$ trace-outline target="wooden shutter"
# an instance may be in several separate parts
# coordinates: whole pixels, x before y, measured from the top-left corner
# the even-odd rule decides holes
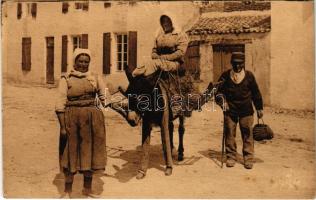
[[[84,2],[82,5],[82,10],[87,11],[88,11],[89,7],[89,2]]]
[[[137,66],[137,32],[135,31],[130,31],[128,37],[128,67],[130,71],[133,71]]]
[[[185,56],[185,64],[184,62],[185,68],[186,70],[193,75],[195,80],[199,80],[200,78],[200,46],[198,41],[194,41],[189,43]]]
[[[54,84],[54,37],[47,37],[46,40],[46,45],[47,51],[46,49],[47,54],[46,61],[46,82],[49,84]]]
[[[103,36],[103,74],[110,74],[111,60],[111,33],[104,33]]]
[[[62,5],[62,13],[64,13],[64,14],[68,12],[69,4],[68,2],[63,2]]]
[[[61,57],[62,55],[61,63],[62,61],[61,66],[62,64],[61,72],[67,72],[67,47],[68,44],[67,35],[63,35],[62,38],[62,53]]]
[[[111,7],[111,3],[109,2],[105,2],[104,4],[104,8],[108,8]]]
[[[21,19],[22,15],[22,3],[18,3],[17,6],[17,18],[20,19]]]
[[[26,71],[30,71],[31,69],[31,38],[29,37],[27,38],[22,38],[22,70]]]
[[[87,49],[88,49],[88,34],[82,34],[82,48]]]
[[[31,6],[31,11],[32,17],[36,18],[37,12],[37,3],[32,3]]]

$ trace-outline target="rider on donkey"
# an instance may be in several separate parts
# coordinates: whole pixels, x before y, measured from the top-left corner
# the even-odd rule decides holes
[[[162,15],[160,18],[160,23],[162,28],[159,32],[154,45],[152,52],[152,59],[143,66],[138,66],[132,73],[134,77],[141,75],[147,76],[155,72],[160,69],[164,71],[176,71],[179,67],[184,61],[184,57],[188,44],[188,39],[187,35],[176,28],[174,28],[172,21],[170,17],[166,15]]]
[[[131,94],[139,97],[143,94],[150,93],[152,92],[152,86],[156,90],[156,84],[159,82],[160,89],[163,96],[169,98],[164,106],[166,109],[162,110],[164,116],[162,121],[166,120],[170,120],[169,113],[175,115],[173,111],[169,112],[169,105],[168,101],[174,97],[172,95],[182,93],[176,86],[180,82],[176,80],[180,66],[184,61],[184,57],[188,44],[188,38],[186,34],[178,30],[174,25],[170,17],[166,15],[162,15],[160,18],[161,29],[156,37],[155,44],[152,51],[152,60],[148,61],[144,66],[139,66],[131,73],[126,68],[125,70],[130,83],[126,91],[122,92],[127,96],[130,97]],[[144,117],[142,139],[142,152],[141,167],[136,177],[137,179],[141,179],[145,177],[148,166],[149,160],[150,133],[151,127],[148,122],[148,116]],[[139,118],[139,113],[135,107],[135,104],[139,103],[139,98],[132,98],[128,98],[128,102],[124,102],[128,105],[126,105],[121,101],[119,106],[112,104],[112,107],[119,107],[122,109],[113,108],[126,118],[130,125],[135,126]],[[172,173],[172,161],[170,144],[168,141],[169,135],[169,131],[162,131],[162,139],[164,154],[166,165],[165,175],[170,176]],[[197,106],[193,105],[193,109],[197,109]],[[187,101],[187,97],[184,97],[184,101]],[[171,77],[173,77],[173,81],[170,81]],[[160,126],[164,126],[161,123]]]
[[[185,78],[179,78],[179,70],[181,74],[186,70],[180,67],[184,62],[184,58],[189,42],[187,34],[175,27],[171,19],[168,15],[162,15],[160,18],[160,22],[161,28],[158,32],[152,52],[152,59],[134,69],[129,79],[132,79],[136,77],[143,77],[150,81],[154,81],[158,78],[161,87],[164,87],[167,91],[168,98],[172,101],[177,101],[177,96],[182,95],[181,110],[187,117],[191,115],[191,111],[199,109],[205,102],[208,95],[207,92],[201,95],[193,85],[192,81],[186,80],[191,78],[187,72],[185,81],[181,81]],[[132,126],[137,124],[139,117],[136,113],[128,109],[124,109],[125,107],[130,108],[130,106],[124,105],[121,101],[120,106],[124,111],[121,113]],[[133,93],[137,93],[136,91],[145,89],[143,84],[140,89],[132,86]],[[161,76],[158,77],[157,73],[158,71],[163,72]],[[172,113],[175,115],[179,114],[179,111]],[[167,72],[167,76],[165,72]],[[169,78],[165,78],[169,76]]]

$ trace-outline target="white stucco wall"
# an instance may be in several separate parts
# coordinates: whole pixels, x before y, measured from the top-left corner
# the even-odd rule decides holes
[[[314,6],[312,1],[308,2],[291,2],[287,1],[277,2],[271,2],[272,14],[271,50],[271,73],[270,77],[271,81],[271,97],[272,105],[283,108],[298,109],[305,109],[314,110],[314,78],[315,74],[314,67],[314,11],[313,13]]]
[[[17,2],[10,2],[6,1],[5,6],[7,15],[3,19],[4,25],[2,28],[4,39],[2,46],[3,68],[6,80],[17,82],[46,84],[46,44],[45,37],[53,36],[55,48],[54,53],[54,74],[55,80],[58,80],[61,74],[61,42],[62,35],[68,35],[68,70],[72,65],[72,46],[71,35],[88,34],[88,44],[92,54],[91,69],[102,74],[103,33],[110,32],[112,40],[111,75],[106,76],[106,80],[113,83],[120,82],[118,83],[126,82],[124,73],[116,71],[116,53],[115,34],[131,31],[137,31],[137,62],[142,63],[150,57],[152,47],[155,35],[159,27],[159,16],[162,14],[170,14],[176,23],[181,28],[188,28],[198,16],[199,12],[198,7],[191,2],[138,2],[132,5],[127,2],[111,2],[111,7],[104,9],[104,2],[98,1],[89,1],[89,11],[74,10],[74,2],[70,2],[69,11],[65,14],[62,13],[62,2],[37,2],[37,14],[36,19],[32,18],[31,14],[27,14],[27,3],[23,1],[23,10],[22,19],[17,20]],[[32,59],[31,71],[24,73],[21,68],[22,50],[22,37],[32,37],[32,43],[31,49]]]

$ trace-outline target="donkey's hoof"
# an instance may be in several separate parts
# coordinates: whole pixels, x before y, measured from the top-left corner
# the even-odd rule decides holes
[[[165,175],[168,176],[172,175],[172,167],[167,167],[165,171]]]
[[[178,154],[178,161],[183,161],[184,159],[184,158],[183,154]]]

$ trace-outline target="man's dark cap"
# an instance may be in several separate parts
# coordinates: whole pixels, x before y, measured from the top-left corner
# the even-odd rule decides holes
[[[245,62],[245,54],[242,52],[232,52],[231,61],[232,62],[238,62],[242,63]]]

